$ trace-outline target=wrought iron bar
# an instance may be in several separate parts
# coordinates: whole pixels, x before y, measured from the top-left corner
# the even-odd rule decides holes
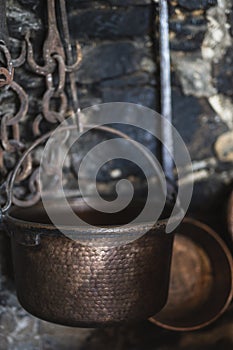
[[[68,66],[72,66],[73,62],[73,58],[72,49],[70,38],[68,23],[66,7],[66,3],[65,0],[60,0],[61,17],[62,21],[62,26],[64,38],[66,55],[67,57],[67,62]],[[72,101],[72,105],[77,125],[79,131],[82,131],[83,127],[81,124],[80,116],[80,112],[81,112],[76,83],[75,77],[74,70],[73,70],[69,72],[70,90],[70,96]],[[77,48],[77,58],[79,55],[80,48],[78,45]],[[81,61],[81,56],[80,59]]]
[[[165,118],[172,124],[172,105],[171,82],[170,59],[169,30],[169,24],[168,1],[166,0],[160,0],[159,20],[160,40],[160,73],[161,95],[161,115]],[[173,159],[174,150],[173,139],[172,127],[169,127],[169,123],[162,123],[162,128],[161,128],[163,144],[162,153],[163,168],[167,178],[172,182],[174,181],[174,177],[173,168],[174,168]],[[169,154],[168,149],[163,145],[167,145],[170,150],[172,154]]]

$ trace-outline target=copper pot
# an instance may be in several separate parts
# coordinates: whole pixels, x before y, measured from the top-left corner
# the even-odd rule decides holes
[[[186,218],[180,226],[174,241],[169,292],[168,301],[164,309],[150,319],[153,323],[167,329],[179,331],[184,331],[200,329],[208,325],[217,319],[226,309],[229,305],[232,299],[233,283],[233,266],[232,257],[226,245],[218,235],[208,226],[190,218]]]
[[[112,247],[84,245],[66,236],[50,223],[42,204],[26,209],[13,207],[6,217],[7,226],[11,236],[14,268],[17,293],[20,302],[25,309],[32,314],[42,319],[56,323],[71,326],[94,327],[113,324],[119,322],[145,319],[161,310],[166,303],[168,291],[170,266],[173,240],[173,234],[165,234],[166,219],[161,219],[143,236],[127,244]],[[137,211],[134,206],[130,206],[119,214],[108,214],[100,213],[86,206],[81,200],[73,204],[73,208],[83,219],[101,227],[97,228],[96,235],[110,235],[114,227],[112,238],[136,234],[148,224],[134,225],[127,229],[117,226],[132,218]],[[62,228],[69,233],[82,233],[89,234],[88,229],[83,227],[67,227]],[[55,210],[62,214],[62,210],[57,203],[53,203]]]

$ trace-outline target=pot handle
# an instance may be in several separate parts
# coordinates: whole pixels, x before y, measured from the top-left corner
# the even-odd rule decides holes
[[[44,142],[58,130],[56,129],[55,131],[53,130],[41,136],[33,142],[29,148],[25,151],[19,160],[14,169],[10,174],[7,183],[6,190],[7,199],[6,203],[0,210],[0,223],[3,222],[4,216],[8,211],[12,205],[13,189],[17,174],[22,164],[31,151],[32,151],[39,145]],[[144,150],[143,146],[138,143],[126,134],[118,130],[108,126],[102,125],[101,126],[93,124],[85,124],[82,129],[96,129],[108,132],[127,140],[132,142],[135,147],[139,149],[150,162],[153,166],[154,161],[147,151]],[[59,132],[65,131],[69,131],[77,129],[77,124],[72,124],[74,125],[69,125],[63,126],[59,128]],[[163,179],[159,171],[157,174],[160,182],[163,183]],[[176,188],[175,183],[171,185],[174,193]],[[169,179],[166,180],[169,182]]]

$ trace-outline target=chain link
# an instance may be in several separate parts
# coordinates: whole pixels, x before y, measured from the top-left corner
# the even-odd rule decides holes
[[[55,85],[54,73],[48,73],[46,76],[46,81],[47,89],[43,96],[42,103],[42,113],[45,119],[51,123],[63,122],[68,103],[66,94],[65,89],[65,80],[66,76],[65,67],[65,62],[62,56],[58,54],[54,54],[53,57],[56,63],[57,68],[57,72],[56,76],[57,80],[57,85]],[[59,105],[59,111],[51,110],[51,100],[56,100]]]

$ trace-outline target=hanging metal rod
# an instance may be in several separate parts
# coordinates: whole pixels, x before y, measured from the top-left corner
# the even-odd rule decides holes
[[[73,62],[72,48],[71,44],[69,31],[67,14],[66,5],[66,0],[60,0],[61,20],[65,45],[65,49],[68,63],[69,66],[71,66]],[[83,130],[83,127],[81,123],[80,116],[81,111],[80,106],[76,84],[75,76],[75,72],[73,71],[69,72],[70,88],[70,92],[73,110],[75,115],[76,121],[78,128],[79,132]],[[79,46],[78,46],[77,50],[81,50]],[[79,55],[79,52],[77,52],[77,55]]]
[[[161,97],[161,115],[165,118],[172,124],[172,111],[171,82],[170,59],[169,29],[169,23],[168,4],[167,0],[160,0],[159,5],[159,29],[160,33],[159,37],[160,43],[160,75]],[[162,155],[163,167],[166,177],[173,182],[174,178],[173,167],[174,167],[173,160],[174,149],[172,127],[169,127],[169,124],[162,123],[162,127],[161,128],[163,144],[162,151]],[[169,154],[164,144],[170,149],[172,154]]]

